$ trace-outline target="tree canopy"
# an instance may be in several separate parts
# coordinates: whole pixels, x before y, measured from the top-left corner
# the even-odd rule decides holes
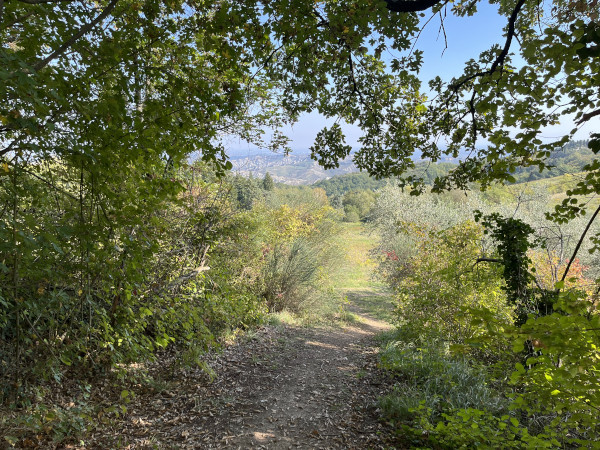
[[[307,2],[300,0],[207,1],[113,0],[106,2],[35,0],[0,2],[0,99],[0,143],[4,177],[17,170],[32,172],[52,189],[57,187],[51,167],[41,173],[42,161],[60,161],[100,180],[130,177],[135,166],[139,182],[161,194],[178,191],[168,177],[147,176],[151,171],[165,171],[199,150],[204,160],[212,161],[220,172],[230,167],[223,142],[231,134],[263,146],[285,149],[286,139],[279,131],[283,124],[296,121],[302,113],[315,111],[337,122],[317,132],[311,155],[325,167],[334,167],[350,153],[340,121],[361,127],[360,147],[353,156],[358,167],[377,177],[398,176],[417,193],[424,189],[425,179],[409,170],[415,166],[411,155],[417,152],[434,162],[467,149],[468,155],[454,171],[436,178],[432,188],[438,192],[478,180],[484,188],[492,182],[512,182],[517,167],[547,168],[551,151],[564,145],[581,126],[600,114],[596,70],[599,55],[598,1],[560,0],[544,3],[525,0],[493,0],[506,19],[505,40],[465,63],[464,72],[447,82],[438,77],[429,82],[429,99],[419,78],[423,52],[412,49],[421,27],[419,11],[431,8],[431,14],[477,15],[477,2],[367,0]],[[600,163],[594,160],[584,166],[585,178],[570,195],[600,194]],[[562,120],[574,120],[573,131],[549,143],[541,138],[543,129]],[[586,204],[570,197],[556,211],[556,218],[561,221],[585,213]],[[596,153],[600,148],[600,135],[592,134],[589,146]],[[264,142],[264,128],[274,129],[270,142]],[[518,53],[523,62],[515,66],[512,53]],[[386,62],[383,56],[389,49],[395,56]],[[94,189],[112,189],[101,182]]]
[[[455,169],[433,181],[433,191],[462,187],[475,180],[484,188],[494,182],[513,182],[517,167],[547,168],[551,151],[563,146],[581,126],[600,114],[600,102],[596,69],[600,52],[599,5],[597,1],[557,0],[542,3],[528,0],[491,0],[506,19],[503,41],[465,62],[464,72],[447,82],[437,77],[425,89],[419,77],[423,54],[414,44],[422,28],[423,9],[434,15],[476,16],[479,1],[389,0],[310,1],[300,0],[205,1],[117,0],[94,2],[76,0],[14,0],[0,2],[0,138],[1,176],[29,172],[52,189],[57,189],[56,168],[47,165],[58,160],[96,180],[94,189],[117,207],[130,193],[115,191],[107,180],[130,179],[161,196],[175,194],[180,187],[166,173],[197,150],[221,172],[231,167],[224,143],[229,136],[236,136],[261,146],[287,149],[281,126],[296,121],[301,114],[316,111],[336,122],[316,133],[311,156],[328,169],[350,154],[340,122],[358,125],[363,132],[353,159],[358,167],[377,177],[397,176],[416,193],[423,191],[426,180],[412,170],[415,151],[433,162],[466,150],[469,154]],[[584,166],[585,179],[569,192],[572,197],[600,193],[600,162],[593,160]],[[586,212],[586,201],[568,197],[555,213],[556,220],[566,220]],[[543,128],[562,121],[574,121],[571,132],[553,141],[542,140]],[[600,134],[592,134],[589,146],[596,153],[600,148]],[[517,66],[512,60],[515,53],[522,59]],[[266,140],[264,129],[274,129]]]
[[[540,138],[541,128],[557,122],[565,114],[575,114],[574,130],[600,113],[594,70],[598,55],[597,1],[555,0],[549,4],[524,0],[493,1],[507,18],[504,41],[466,62],[464,73],[447,83],[438,78],[429,83],[435,97],[426,99],[418,75],[423,53],[410,50],[421,25],[416,12],[430,8],[462,16],[477,14],[477,3],[433,0],[319,2],[293,1],[207,2],[114,0],[106,2],[35,0],[13,0],[0,6],[2,128],[3,156],[16,150],[42,155],[51,152],[66,158],[80,153],[111,161],[155,154],[176,159],[199,149],[206,159],[227,160],[218,139],[228,133],[259,143],[261,127],[282,125],[282,119],[295,120],[301,113],[313,111],[361,126],[363,133],[355,160],[360,167],[377,176],[399,175],[412,165],[410,157],[417,149],[435,162],[444,154],[456,156],[462,148],[472,152],[458,170],[438,181],[439,190],[477,178],[486,182],[509,179],[516,165],[543,167],[548,152],[566,142],[570,136],[545,144]],[[350,152],[339,125],[318,132],[312,154],[325,166],[333,166]],[[399,54],[388,64],[383,63],[382,55],[387,48]],[[512,52],[519,52],[526,64],[518,68],[512,64]],[[408,181],[418,186],[420,179],[411,176]],[[273,146],[285,143],[276,138]]]

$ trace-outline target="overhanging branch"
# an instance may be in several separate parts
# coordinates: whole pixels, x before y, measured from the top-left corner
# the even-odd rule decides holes
[[[574,250],[573,254],[568,263],[562,276],[561,281],[565,280],[568,274],[572,264],[576,257],[580,248],[585,237],[596,217],[600,211],[600,205],[595,211],[584,230]]]
[[[525,3],[525,0],[519,0],[514,9],[509,19],[507,33],[504,47],[492,64],[489,70],[478,72],[468,76],[451,86],[454,92],[458,92],[459,89],[468,82],[476,78],[482,77],[488,75],[492,75],[499,67],[501,71],[503,69],[505,60],[508,55],[513,38],[515,35],[515,25],[518,15]]]
[[[437,4],[442,2],[444,0],[386,0],[387,7],[390,11],[397,12],[413,12],[422,11],[430,8]]]
[[[89,32],[100,22],[106,18],[115,8],[119,0],[112,0],[100,14],[93,20],[80,28],[78,32],[60,46],[47,57],[34,65],[34,69],[37,71],[41,70],[53,60],[61,55],[76,42],[76,41]]]
[[[583,114],[579,120],[577,121],[577,125],[581,125],[584,123],[597,116],[600,115],[600,108],[596,110],[588,113]]]

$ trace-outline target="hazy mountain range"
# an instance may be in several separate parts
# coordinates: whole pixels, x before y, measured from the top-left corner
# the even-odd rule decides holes
[[[276,182],[294,185],[307,185],[339,175],[360,172],[352,161],[352,155],[340,162],[339,168],[325,171],[317,162],[312,160],[308,151],[298,151],[287,156],[279,153],[234,153],[229,155],[233,166],[232,172],[247,176],[262,178],[268,172]],[[553,168],[540,173],[536,168],[518,169],[514,172],[517,182],[529,181],[557,176],[568,173],[576,173],[582,170],[583,166],[589,163],[596,157],[587,146],[588,141],[575,141],[568,144],[561,150],[555,151],[547,160],[548,165]],[[415,159],[417,175],[432,180],[436,176],[451,169],[462,157],[462,153],[458,158],[444,157],[438,164],[430,165],[419,159]],[[429,173],[420,173],[424,171]]]
[[[229,155],[233,166],[232,172],[240,174],[247,177],[251,176],[261,178],[268,172],[276,182],[294,185],[308,185],[340,175],[359,172],[352,160],[352,155],[341,161],[337,169],[324,170],[317,162],[312,160],[308,151],[287,155],[271,153],[239,155]],[[452,158],[444,158],[442,162],[455,162],[459,161]]]
[[[327,179],[334,176],[359,171],[349,157],[340,162],[340,168],[325,171],[317,162],[312,160],[309,154],[292,154],[287,156],[273,153],[273,154],[241,156],[233,156],[231,159],[233,166],[232,172],[240,174],[244,176],[250,176],[262,178],[268,171],[274,181],[293,185],[312,184],[320,180]]]

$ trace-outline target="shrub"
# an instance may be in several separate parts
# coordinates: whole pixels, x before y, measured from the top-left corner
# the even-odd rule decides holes
[[[297,198],[290,198],[289,187],[283,191],[275,190],[269,201],[256,206],[251,213],[258,232],[255,239],[260,243],[261,255],[255,262],[255,292],[264,300],[270,312],[288,310],[298,314],[305,314],[310,310],[324,313],[335,296],[330,291],[330,274],[334,272],[335,263],[341,256],[335,241],[337,227],[333,211],[322,189],[299,189]]]
[[[359,213],[356,208],[352,206],[345,207],[344,222],[354,223],[360,221],[360,218]]]
[[[453,410],[443,414],[440,419],[432,419],[432,410],[421,403],[418,408],[414,408],[415,420],[418,424],[413,430],[413,435],[418,436],[430,447],[448,449],[492,448],[537,449],[561,447],[557,433],[549,430],[533,435],[513,416],[506,414],[499,417],[487,411],[473,408]]]
[[[410,409],[422,403],[437,416],[446,411],[454,409],[476,408],[496,413],[507,409],[507,401],[501,396],[489,387],[486,375],[481,371],[471,367],[465,359],[452,357],[434,346],[420,348],[395,341],[388,344],[381,355],[381,363],[384,368],[394,373],[401,383],[382,405],[388,404],[387,414],[405,416]],[[388,407],[394,405],[395,410]]]
[[[483,332],[482,327],[473,324],[469,314],[469,308],[476,308],[488,310],[500,320],[511,323],[511,310],[507,307],[502,285],[501,273],[498,267],[473,265],[479,253],[479,243],[482,237],[482,228],[471,222],[465,222],[440,232],[425,230],[421,232],[422,238],[416,249],[416,253],[405,265],[393,286],[397,294],[398,304],[398,319],[401,326],[414,328],[429,339],[439,339],[452,343],[463,343]]]

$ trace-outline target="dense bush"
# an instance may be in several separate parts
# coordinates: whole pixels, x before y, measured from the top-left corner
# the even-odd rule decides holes
[[[56,162],[51,172],[62,172],[61,192],[38,179],[49,174],[42,166],[32,175],[22,173],[18,179],[0,178],[0,197],[9,208],[0,218],[0,360],[0,375],[3,380],[3,399],[27,396],[27,387],[45,377],[60,379],[69,368],[105,371],[119,363],[151,359],[158,350],[172,345],[182,351],[182,357],[212,347],[223,333],[260,322],[268,310],[287,308],[299,312],[326,295],[328,268],[336,253],[330,244],[334,222],[324,193],[319,190],[298,190],[293,206],[286,202],[295,196],[288,193],[279,198],[275,191],[264,191],[252,180],[218,179],[209,167],[199,164],[157,175],[148,168],[135,179],[120,178],[115,170],[114,196],[106,197],[106,188],[97,192],[93,175],[75,171]],[[252,184],[257,190],[250,203],[240,202],[241,187]]]
[[[347,222],[357,222],[358,220],[367,221],[370,215],[376,199],[376,195],[373,191],[363,190],[348,192],[342,197],[342,205],[345,213],[344,220]]]
[[[321,190],[316,189],[305,193],[300,204],[293,207],[285,203],[278,205],[277,195],[271,199],[271,205],[256,208],[255,213],[260,217],[263,252],[263,265],[260,272],[262,287],[261,295],[271,311],[280,311],[285,309],[298,313],[308,310],[316,302],[331,294],[328,289],[336,261],[339,257],[339,251],[334,243],[336,228],[333,211],[329,205],[326,197]]]
[[[0,294],[0,337],[2,341],[2,378],[15,377],[22,383],[32,374],[59,377],[64,368],[70,366],[107,367],[119,362],[146,358],[169,343],[209,345],[215,334],[243,323],[259,319],[260,304],[246,292],[235,287],[235,277],[223,277],[219,265],[208,267],[211,255],[226,250],[244,226],[227,200],[227,188],[210,180],[211,172],[207,167],[193,167],[173,173],[166,179],[149,172],[134,180],[121,180],[112,198],[95,192],[95,181],[91,175],[74,173],[56,163],[52,171],[63,170],[62,192],[50,189],[35,177],[23,175],[16,185],[4,181],[0,193],[6,202],[13,203],[12,215],[3,215],[0,231],[3,243],[0,249],[0,260],[4,261]],[[155,190],[172,189],[171,197],[155,195]],[[20,258],[14,259],[16,247]],[[17,302],[8,301],[14,296]]]
[[[393,189],[387,188],[380,193],[377,224],[382,233],[380,274],[397,293],[399,328],[394,340],[382,354],[382,365],[397,375],[398,387],[382,400],[382,406],[390,418],[419,445],[445,448],[504,447],[507,439],[514,448],[550,448],[558,446],[597,447],[598,425],[596,415],[600,402],[598,395],[599,317],[597,310],[597,284],[591,281],[596,269],[593,257],[580,251],[591,247],[590,242],[584,242],[578,255],[592,267],[575,258],[565,279],[564,273],[578,238],[586,224],[579,219],[566,224],[551,223],[543,219],[549,203],[548,196],[540,192],[523,190],[518,194],[516,204],[505,203],[495,206],[473,200],[458,204],[447,198],[445,204],[439,204],[427,195],[413,200]],[[483,226],[464,220],[476,204]],[[459,403],[453,396],[453,388],[462,385],[457,393],[465,393],[470,402]],[[493,397],[499,402],[477,401],[493,385]],[[446,381],[455,368],[468,380],[464,387],[460,377]],[[466,376],[477,373],[479,380]]]
[[[487,265],[480,266],[473,264],[478,255],[483,234],[481,227],[471,222],[466,222],[442,231],[412,230],[415,234],[421,236],[415,251],[415,255],[405,262],[399,276],[390,281],[397,295],[400,326],[405,326],[418,331],[423,338],[440,340],[456,344],[463,343],[481,333],[481,329],[471,323],[469,311],[473,309],[482,309],[497,317],[499,322],[511,323],[511,310],[506,304],[505,296],[502,290],[501,272],[498,267]]]

